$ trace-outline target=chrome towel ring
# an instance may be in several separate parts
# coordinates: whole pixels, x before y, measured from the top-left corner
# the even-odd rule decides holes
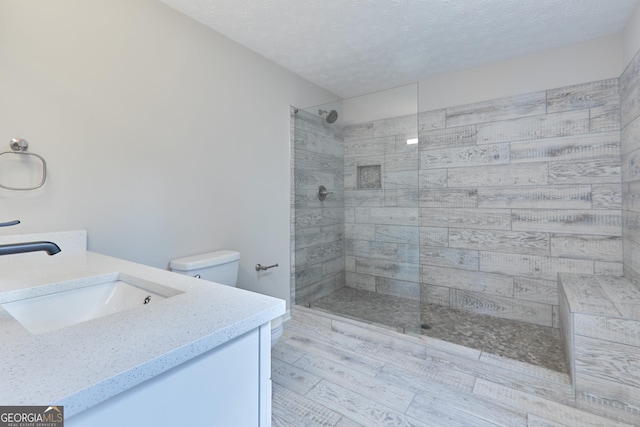
[[[25,139],[15,138],[10,141],[11,151],[1,152],[0,156],[5,155],[30,156],[34,157],[40,161],[42,165],[41,170],[41,180],[37,185],[29,187],[18,187],[0,184],[0,188],[11,190],[32,190],[37,189],[43,186],[46,180],[47,171],[46,170],[46,162],[43,157],[36,154],[27,152],[28,147],[28,143]]]

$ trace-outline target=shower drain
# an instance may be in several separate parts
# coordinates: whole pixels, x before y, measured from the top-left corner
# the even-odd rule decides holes
[[[421,328],[427,330],[432,328],[431,325],[424,323],[422,325],[421,323]]]

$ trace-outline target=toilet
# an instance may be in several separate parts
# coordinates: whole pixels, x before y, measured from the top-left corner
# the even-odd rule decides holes
[[[170,265],[171,271],[181,274],[188,275],[209,281],[219,283],[230,286],[236,287],[239,265],[239,260],[240,256],[239,252],[228,250],[222,250],[171,260]],[[282,334],[283,330],[282,319],[279,317],[271,321],[271,346],[275,345]]]

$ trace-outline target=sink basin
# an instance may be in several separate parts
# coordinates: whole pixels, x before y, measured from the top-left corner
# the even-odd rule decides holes
[[[38,334],[67,327],[76,324],[133,308],[140,308],[183,292],[166,286],[129,275],[118,273],[112,274],[70,282],[69,286],[79,285],[75,288],[31,298],[21,299],[5,303],[0,306],[8,312],[32,334]],[[57,289],[68,287],[63,283],[56,284]]]

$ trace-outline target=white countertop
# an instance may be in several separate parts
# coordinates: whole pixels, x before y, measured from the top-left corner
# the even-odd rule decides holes
[[[65,416],[69,417],[136,385],[208,351],[285,313],[285,301],[278,299],[82,250],[65,252],[64,247],[62,252],[53,256],[40,253],[35,256],[0,256],[0,303],[50,292],[54,289],[61,290],[64,282],[111,273],[124,273],[159,283],[184,292],[178,295],[147,305],[38,335],[31,334],[7,312],[0,307],[0,405],[65,405]]]

